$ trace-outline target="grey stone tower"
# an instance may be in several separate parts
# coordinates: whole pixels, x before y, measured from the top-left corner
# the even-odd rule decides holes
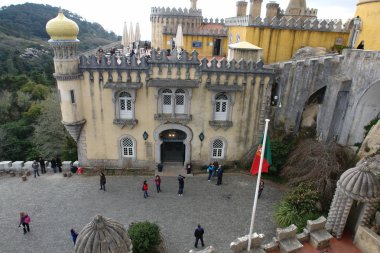
[[[191,9],[195,9],[193,10],[197,9],[197,0],[190,0],[191,2]]]
[[[242,16],[246,16],[247,8],[248,3],[245,1],[239,1],[236,3],[237,9],[237,13],[236,15],[237,17]]]
[[[261,8],[263,0],[250,0],[250,16],[251,14],[252,18],[255,18],[260,17],[261,13]]]

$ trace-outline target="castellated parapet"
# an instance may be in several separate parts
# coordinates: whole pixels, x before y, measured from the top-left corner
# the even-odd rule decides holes
[[[191,9],[183,8],[185,9],[179,8],[172,8],[166,7],[168,8],[162,7],[152,7],[151,10],[151,17],[154,16],[190,16],[201,17],[202,15],[202,10],[200,9]]]
[[[349,33],[349,20],[344,25],[341,20],[335,20],[307,19],[302,19],[300,18],[296,19],[283,17],[281,18],[273,17],[271,20],[268,18],[261,19],[261,18],[252,19],[251,16],[247,16],[243,17],[226,18],[225,22],[225,26],[247,26],[269,28],[275,29],[310,30],[332,32],[338,32]]]

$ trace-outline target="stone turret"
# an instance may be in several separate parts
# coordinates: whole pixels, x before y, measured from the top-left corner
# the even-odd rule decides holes
[[[85,121],[83,113],[82,98],[80,83],[81,74],[78,67],[79,63],[79,58],[77,52],[77,48],[79,44],[77,36],[79,29],[75,22],[65,17],[61,9],[57,17],[49,21],[46,26],[46,29],[51,38],[49,42],[54,51],[54,59],[55,73],[54,75],[56,79],[61,103],[62,121],[63,124],[74,140],[78,142]]]
[[[191,9],[192,9],[196,10],[197,8],[197,0],[190,0],[191,4]]]
[[[269,2],[266,6],[266,18],[267,16],[268,20],[272,20],[275,17],[279,17],[280,12],[280,8],[278,3],[274,2]]]
[[[236,3],[237,9],[237,13],[236,15],[237,17],[246,16],[247,11],[247,7],[248,3],[245,1],[239,1]]]
[[[250,0],[250,15],[254,18],[260,17],[261,12],[261,8],[263,0]]]
[[[317,9],[311,9],[307,8],[306,0],[290,0],[289,4],[286,10],[285,11],[285,17],[297,19],[300,18],[306,19],[307,18],[316,18],[317,16]]]

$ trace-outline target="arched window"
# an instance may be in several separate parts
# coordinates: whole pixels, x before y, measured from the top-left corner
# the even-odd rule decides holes
[[[172,91],[169,89],[164,89],[162,93],[162,112],[166,114],[168,114],[172,113],[173,108],[172,107]]]
[[[223,158],[224,156],[224,146],[225,146],[223,141],[219,139],[215,139],[212,145],[212,158]]]
[[[121,92],[119,95],[119,107],[120,119],[132,119],[133,117],[133,106],[132,99],[131,95],[127,92]]]
[[[135,155],[135,149],[133,140],[131,138],[125,137],[126,138],[122,138],[121,141],[122,156],[125,157],[134,157]]]
[[[182,89],[177,89],[175,92],[175,113],[182,114],[186,113],[185,112],[185,91]]]
[[[223,94],[217,94],[215,100],[215,120],[218,121],[227,121],[228,119],[228,99],[227,95]]]

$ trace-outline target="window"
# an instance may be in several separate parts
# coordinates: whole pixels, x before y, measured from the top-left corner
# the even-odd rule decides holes
[[[213,142],[212,147],[212,158],[223,158],[224,156],[224,142],[222,140],[218,139],[217,139]]]
[[[165,89],[162,93],[162,100],[163,104],[162,108],[162,112],[167,114],[172,113],[172,91],[168,89]]]
[[[215,120],[218,121],[227,121],[228,119],[228,99],[227,95],[223,94],[218,94],[217,96],[216,94],[215,105]]]
[[[134,157],[134,152],[135,154],[134,147],[134,143],[132,139],[127,137],[126,137],[121,140],[122,156],[127,157]]]
[[[75,103],[75,97],[74,90],[70,90],[70,96],[72,105],[73,104]]]
[[[177,89],[175,93],[176,97],[175,98],[176,102],[175,107],[175,113],[182,114],[186,113],[185,112],[185,91],[182,89]]]
[[[132,108],[133,106],[132,99],[131,95],[127,92],[121,92],[119,95],[119,107],[120,119],[132,119],[133,117],[133,113]]]

